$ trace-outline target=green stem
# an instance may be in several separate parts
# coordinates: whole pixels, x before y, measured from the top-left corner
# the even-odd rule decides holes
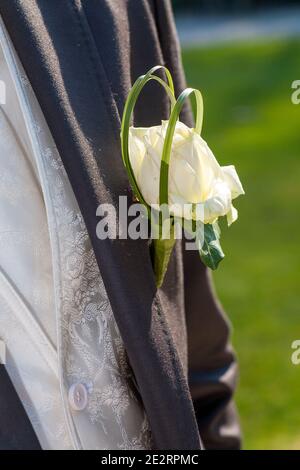
[[[181,110],[186,99],[194,92],[196,99],[196,122],[195,131],[199,134],[201,134],[203,119],[203,100],[200,91],[192,88],[187,88],[179,96],[176,103],[171,112],[164,142],[160,171],[160,180],[159,201],[160,205],[164,204],[168,204],[168,200],[169,186],[168,182],[169,178],[169,167],[172,145],[176,124],[179,118]]]
[[[163,239],[161,238],[157,239],[153,239],[151,245],[151,251],[152,261],[155,277],[156,285],[158,288],[162,285],[164,278],[175,242],[174,235],[169,239]]]
[[[156,66],[151,69],[144,75],[138,78],[134,84],[127,98],[124,109],[121,127],[121,140],[122,156],[125,167],[126,167],[130,183],[135,195],[141,203],[145,205],[149,216],[151,209],[143,197],[142,193],[139,188],[131,165],[129,154],[129,131],[131,119],[136,102],[143,88],[149,81],[154,80],[164,87],[167,92],[171,102],[171,111],[175,105],[174,87],[172,77],[168,69],[163,66]],[[164,70],[167,77],[168,84],[159,77],[152,75],[160,69]]]
[[[168,186],[169,171],[169,167],[172,145],[176,124],[179,118],[181,110],[185,100],[193,93],[195,93],[197,109],[195,131],[200,134],[202,129],[203,115],[203,101],[202,96],[199,90],[188,88],[182,92],[171,112],[164,142],[160,171],[160,184],[159,201],[160,205],[164,204],[168,204],[168,196],[169,190]],[[170,239],[159,238],[152,241],[152,256],[157,288],[161,286],[166,273],[170,257],[175,243],[174,232],[174,225],[173,223]]]

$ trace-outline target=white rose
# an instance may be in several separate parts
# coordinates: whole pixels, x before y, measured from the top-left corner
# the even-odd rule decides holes
[[[218,217],[227,215],[229,225],[238,218],[237,210],[232,206],[232,200],[245,193],[234,166],[220,166],[206,142],[192,129],[178,121],[176,127],[173,140],[169,171],[169,205],[173,214],[177,216],[183,216],[189,219],[195,217],[191,205],[196,204],[197,217],[205,223],[213,223]],[[146,202],[150,205],[159,204],[159,185],[161,158],[168,121],[162,121],[162,125],[145,128],[130,127],[129,134],[129,153],[131,165],[139,188]]]

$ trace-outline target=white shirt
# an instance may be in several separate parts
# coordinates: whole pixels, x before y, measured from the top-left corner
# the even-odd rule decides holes
[[[29,417],[42,447],[46,449],[143,449],[152,447],[148,422],[136,390],[124,348],[98,268],[85,225],[59,155],[40,108],[4,27],[0,22],[0,78],[6,87],[6,100],[0,110],[0,338],[6,344],[6,368]]]

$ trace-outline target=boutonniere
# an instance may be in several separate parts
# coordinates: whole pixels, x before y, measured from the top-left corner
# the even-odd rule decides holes
[[[232,204],[232,200],[245,193],[234,166],[220,166],[207,144],[201,136],[203,117],[203,99],[199,90],[190,88],[185,89],[176,100],[172,78],[169,70],[162,66],[155,66],[147,73],[137,79],[127,98],[122,119],[121,136],[122,157],[134,195],[143,206],[151,224],[151,248],[153,265],[157,287],[161,286],[176,239],[179,235],[178,227],[194,240],[203,263],[212,269],[216,269],[219,263],[224,257],[220,242],[220,230],[218,224],[219,217],[227,216],[228,225],[232,224],[238,217],[237,211]],[[159,125],[146,128],[131,127],[131,117],[139,95],[144,87],[150,80],[155,80],[164,87],[170,99],[170,116],[168,121],[164,121]],[[191,96],[195,96],[196,107],[195,128],[189,128],[178,119],[185,100]],[[160,69],[164,69],[167,80],[163,80],[155,74]]]

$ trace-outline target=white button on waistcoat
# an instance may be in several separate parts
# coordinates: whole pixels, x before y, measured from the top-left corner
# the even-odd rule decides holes
[[[80,383],[76,383],[71,386],[69,390],[68,396],[70,405],[74,411],[81,411],[85,409],[88,403],[88,393],[87,389],[84,384]]]

